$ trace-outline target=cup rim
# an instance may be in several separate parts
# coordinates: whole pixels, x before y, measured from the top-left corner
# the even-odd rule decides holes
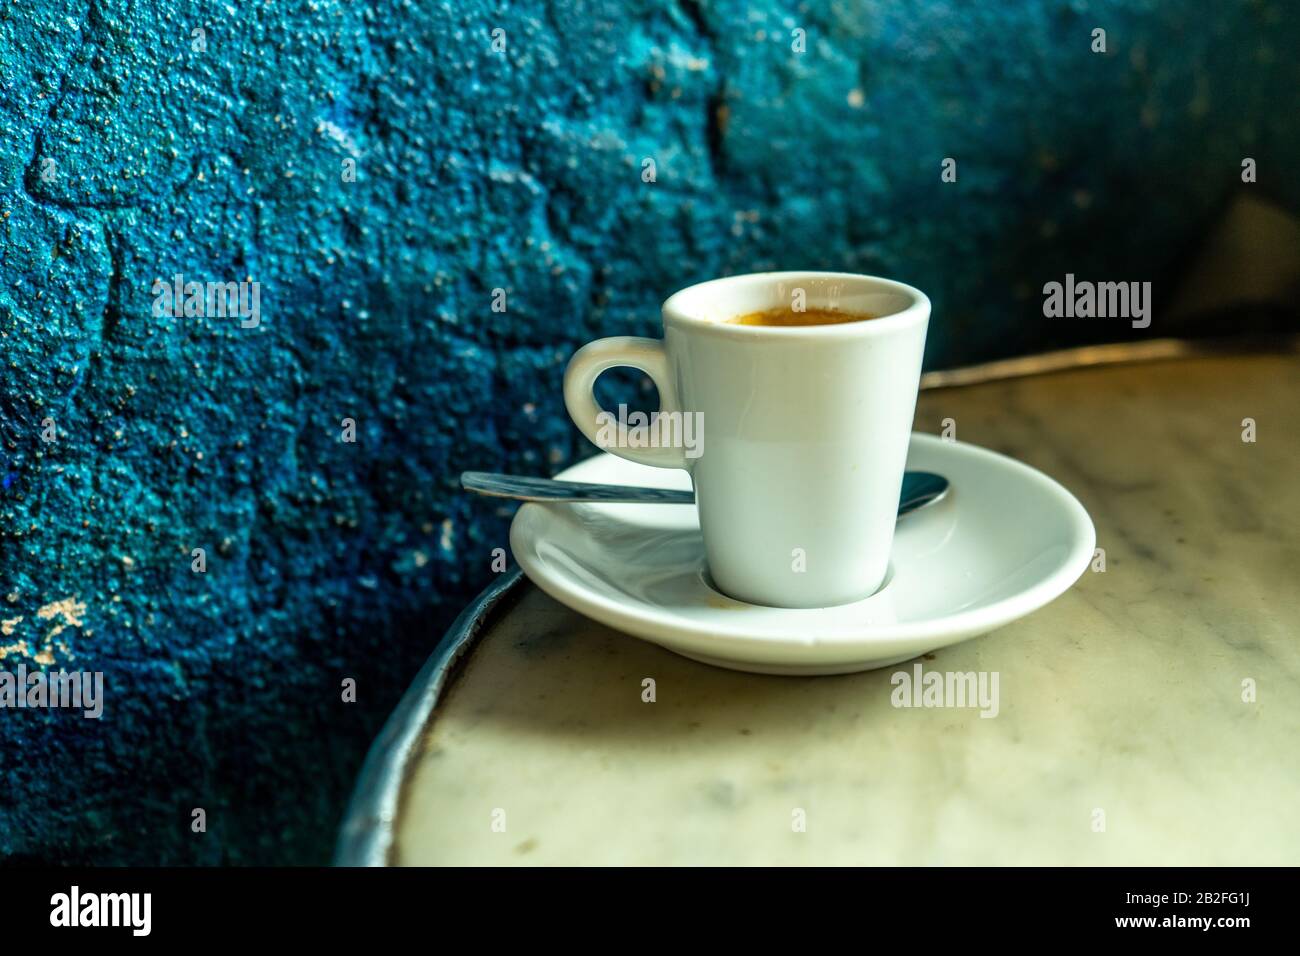
[[[711,333],[725,338],[748,339],[767,337],[794,339],[836,339],[861,338],[884,335],[927,321],[932,303],[922,291],[899,281],[865,274],[814,270],[790,270],[724,276],[691,285],[675,292],[663,302],[661,309],[665,329],[670,324],[694,332]],[[682,303],[690,294],[697,294],[706,287],[743,281],[795,281],[799,279],[836,280],[869,285],[868,291],[892,292],[908,297],[909,303],[899,311],[865,321],[805,326],[773,326],[741,325],[691,316],[683,309]]]

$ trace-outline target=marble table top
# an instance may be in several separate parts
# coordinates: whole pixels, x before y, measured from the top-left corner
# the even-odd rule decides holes
[[[1016,456],[1061,481],[1094,518],[1106,570],[1091,570],[1060,599],[1017,623],[917,661],[925,670],[998,673],[1000,703],[991,720],[975,709],[895,708],[891,675],[915,663],[850,676],[803,678],[757,676],[706,667],[588,621],[520,581],[509,606],[467,651],[406,759],[388,861],[401,864],[1290,864],[1300,861],[1300,607],[1299,358],[1291,355],[1192,359],[1077,371],[922,393],[915,428],[937,434],[951,418],[958,438]],[[655,702],[642,700],[646,677],[655,679]],[[1255,441],[1243,441],[1243,419],[1254,420]]]

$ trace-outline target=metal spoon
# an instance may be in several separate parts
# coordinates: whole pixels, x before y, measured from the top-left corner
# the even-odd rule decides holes
[[[463,472],[460,483],[466,490],[486,496],[538,502],[586,501],[612,503],[666,503],[689,504],[695,501],[694,491],[673,490],[566,481],[483,472]],[[904,475],[898,512],[900,516],[939,499],[948,491],[949,483],[946,478],[933,473],[908,471]]]

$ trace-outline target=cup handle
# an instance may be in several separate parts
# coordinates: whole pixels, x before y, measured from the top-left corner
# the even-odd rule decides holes
[[[679,447],[629,447],[625,429],[616,416],[601,409],[593,395],[594,382],[603,371],[616,367],[632,367],[644,372],[655,382],[660,398],[660,414],[678,410],[674,382],[663,342],[652,338],[621,336],[596,340],[580,348],[571,358],[564,375],[564,396],[567,409],[573,421],[586,437],[602,449],[636,462],[656,467],[686,468],[685,448]],[[617,438],[615,442],[608,441],[612,429]]]

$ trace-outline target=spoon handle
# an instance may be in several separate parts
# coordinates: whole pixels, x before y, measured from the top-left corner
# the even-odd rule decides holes
[[[695,501],[693,491],[688,491],[577,482],[482,472],[463,472],[460,483],[466,490],[486,496],[538,502],[662,503],[690,504]],[[925,472],[906,472],[904,478],[899,510],[901,515],[941,497],[948,489],[948,481],[941,476]]]

